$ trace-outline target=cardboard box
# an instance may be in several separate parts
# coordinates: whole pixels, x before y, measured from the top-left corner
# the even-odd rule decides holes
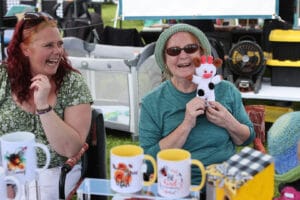
[[[245,147],[238,153],[233,156],[227,161],[221,164],[217,164],[213,165],[207,167],[207,200],[259,200],[257,199],[266,200],[272,200],[274,193],[274,176],[275,174],[273,158],[269,155],[253,149],[249,147]]]

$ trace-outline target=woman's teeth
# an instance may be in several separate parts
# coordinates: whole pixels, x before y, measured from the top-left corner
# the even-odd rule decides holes
[[[46,63],[50,65],[53,65],[58,63],[58,60],[56,59],[54,60],[47,60]]]
[[[179,68],[188,67],[190,66],[190,63],[186,63],[188,64],[181,64],[177,65]]]

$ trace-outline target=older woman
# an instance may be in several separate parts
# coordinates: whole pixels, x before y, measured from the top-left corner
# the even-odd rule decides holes
[[[255,135],[252,123],[249,118],[244,108],[239,91],[229,82],[224,80],[215,86],[215,91],[216,101],[207,102],[203,99],[196,96],[197,85],[187,78],[195,73],[195,66],[193,63],[193,58],[203,55],[210,55],[211,49],[209,42],[205,35],[198,28],[185,24],[178,24],[169,28],[162,33],[156,43],[155,52],[155,56],[157,63],[168,79],[142,99],[140,116],[139,131],[140,145],[144,148],[145,152],[155,157],[158,152],[163,149],[174,148],[181,148],[189,151],[194,159],[200,160],[205,166],[225,161],[233,155],[236,151],[236,145],[249,145],[253,140]],[[199,184],[201,178],[199,170],[192,168],[192,184]]]

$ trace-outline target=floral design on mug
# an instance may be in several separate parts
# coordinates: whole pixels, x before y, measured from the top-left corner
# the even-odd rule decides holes
[[[24,171],[25,169],[25,160],[26,162],[25,156],[24,156],[27,149],[26,145],[25,147],[20,147],[16,152],[12,153],[7,152],[5,155],[5,159],[7,160],[7,167],[9,171]]]
[[[114,170],[115,169],[114,173],[114,177],[116,184],[120,186],[121,187],[128,187],[132,181],[132,171],[130,170],[132,167],[132,165],[130,163],[128,166],[124,163],[118,163],[118,164],[116,167],[114,163],[113,166]]]
[[[162,176],[162,180],[160,183],[162,188],[164,188],[166,193],[173,194],[174,194],[178,191],[183,187],[183,177],[181,173],[176,169],[171,169],[167,167],[169,166],[163,166],[159,171],[159,172]]]

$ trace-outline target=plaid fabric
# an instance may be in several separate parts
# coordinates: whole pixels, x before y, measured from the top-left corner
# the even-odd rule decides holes
[[[235,176],[240,173],[242,173],[246,175],[254,176],[265,168],[273,162],[273,158],[270,155],[264,154],[261,152],[253,149],[249,147],[244,147],[239,153],[234,155],[227,161],[226,162],[228,165],[228,174]]]

